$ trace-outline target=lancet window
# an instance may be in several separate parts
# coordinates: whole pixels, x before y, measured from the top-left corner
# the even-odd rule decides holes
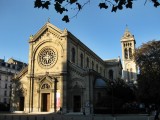
[[[75,48],[72,48],[71,51],[72,54],[71,59],[72,62],[75,63],[75,56],[76,56],[75,52]]]
[[[50,85],[48,83],[44,83],[41,87],[41,89],[50,89]]]

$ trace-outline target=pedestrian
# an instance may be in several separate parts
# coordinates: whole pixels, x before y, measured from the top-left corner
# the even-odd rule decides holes
[[[160,120],[159,117],[159,109],[156,109],[155,111],[155,115],[154,120]]]
[[[62,107],[60,107],[60,114],[62,114]]]
[[[83,115],[85,115],[85,108],[83,108]]]

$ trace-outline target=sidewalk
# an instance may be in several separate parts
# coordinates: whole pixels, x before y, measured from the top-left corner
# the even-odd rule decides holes
[[[110,114],[103,114],[87,115],[83,115],[79,113],[78,114],[74,113],[75,114],[71,113],[70,113],[62,115],[53,113],[43,113],[39,114],[33,113],[2,113],[1,111],[0,116],[0,120],[154,120],[154,116],[149,116],[145,114],[118,114],[113,116]]]

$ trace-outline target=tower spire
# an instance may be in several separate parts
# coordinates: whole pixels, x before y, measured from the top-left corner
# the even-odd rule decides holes
[[[133,82],[137,80],[137,69],[136,64],[132,57],[135,50],[135,42],[134,35],[130,34],[132,33],[128,30],[128,25],[126,25],[125,31],[123,36],[121,40],[122,50],[122,56],[123,72],[123,79],[129,82]]]
[[[126,30],[124,31],[129,32],[128,25],[127,23],[126,26]]]
[[[47,22],[50,23],[50,19],[49,17]]]

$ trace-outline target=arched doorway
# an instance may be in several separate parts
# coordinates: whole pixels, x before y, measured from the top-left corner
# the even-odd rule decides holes
[[[19,111],[24,111],[24,105],[25,97],[23,96],[22,95],[19,99]]]
[[[81,95],[74,95],[73,98],[73,112],[81,112]]]
[[[70,96],[71,100],[70,101],[72,112],[82,112],[82,110],[84,106],[84,89],[83,85],[81,81],[75,81],[72,83],[72,87],[70,92],[71,92]]]
[[[42,112],[46,112],[50,111],[50,93],[42,93],[41,96],[41,110]]]
[[[51,107],[51,97],[49,96],[51,96],[50,92],[51,86],[49,83],[45,82],[44,82],[41,87],[41,111],[44,112],[49,112]]]

